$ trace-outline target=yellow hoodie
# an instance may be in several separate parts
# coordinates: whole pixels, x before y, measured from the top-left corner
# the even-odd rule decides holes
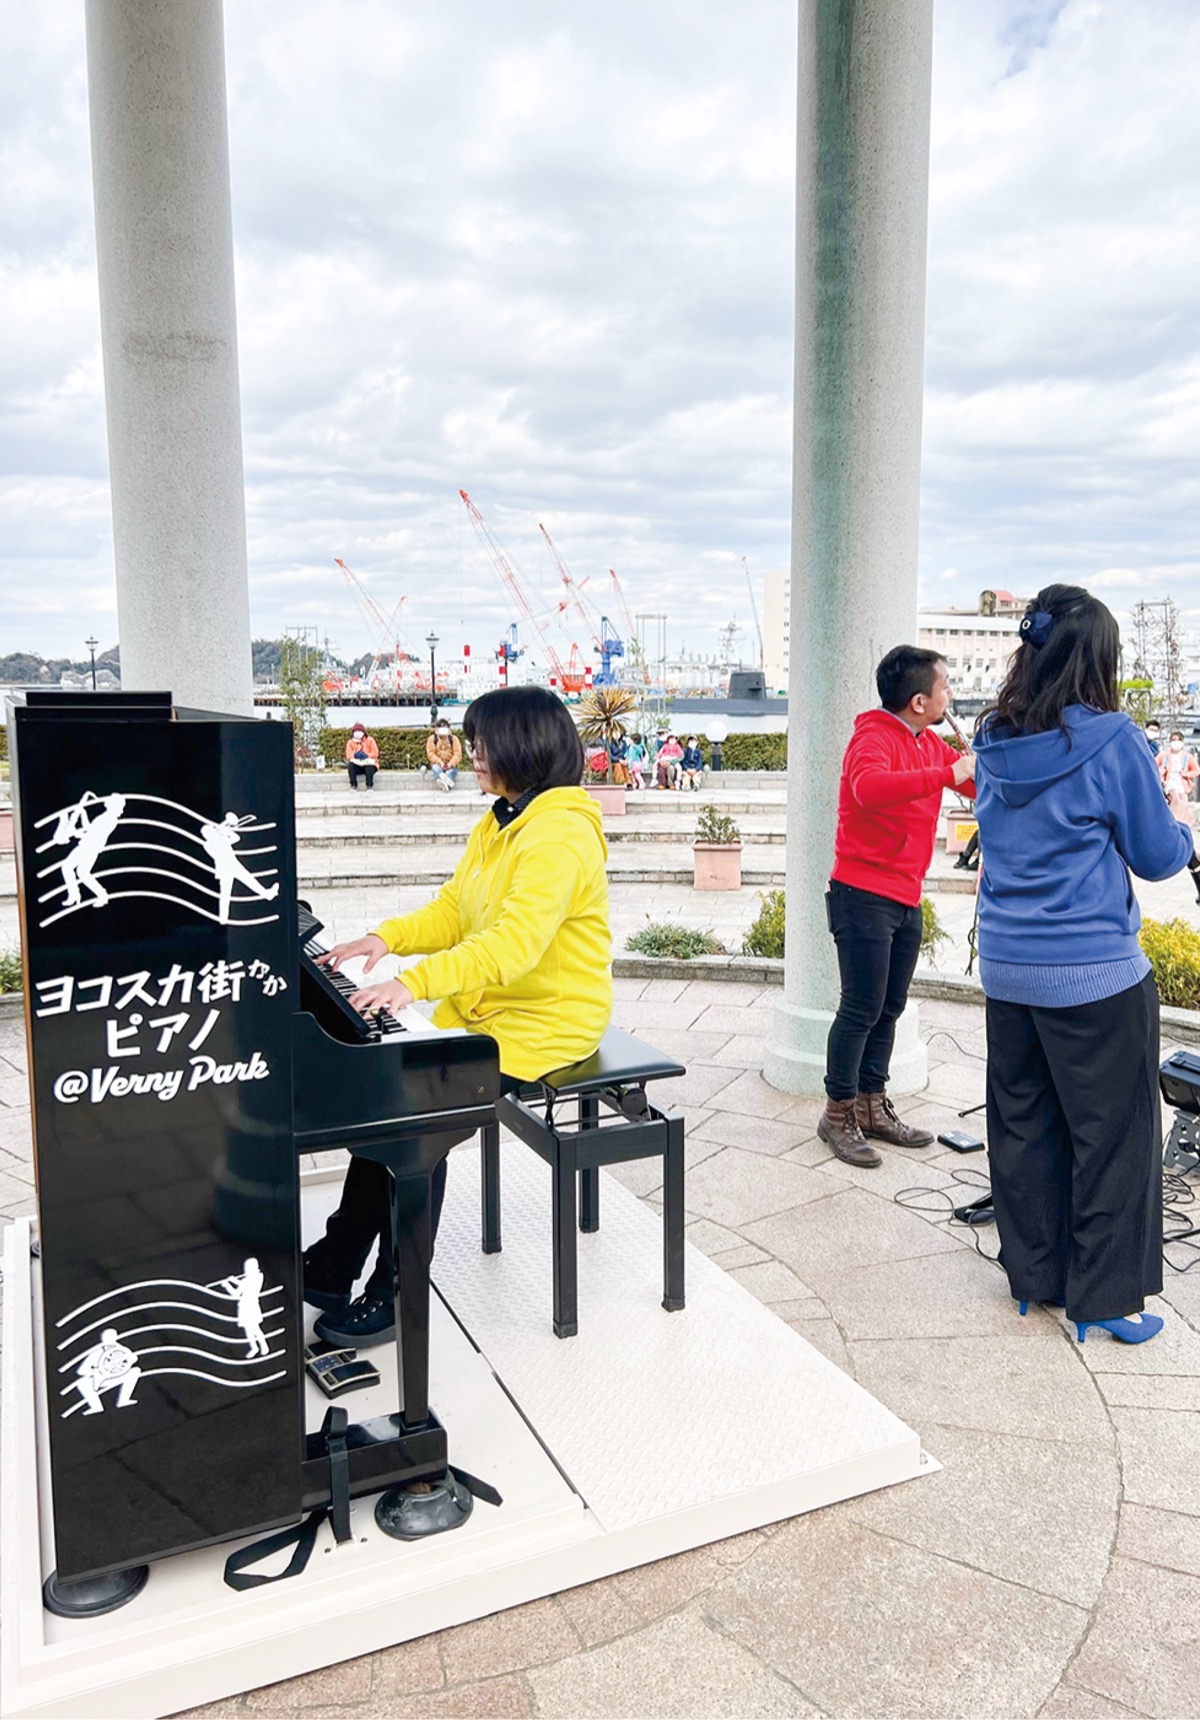
[[[589,1056],[599,1043],[612,1015],[612,982],[605,844],[598,805],[580,787],[544,790],[503,830],[490,811],[475,825],[454,875],[427,907],[383,923],[374,930],[393,954],[429,954],[401,975],[415,999],[442,998],[434,1015],[435,1025],[488,1033],[499,1042],[501,1070],[512,1076],[531,1080]]]

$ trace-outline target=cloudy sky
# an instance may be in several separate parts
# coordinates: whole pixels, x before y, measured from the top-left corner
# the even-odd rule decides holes
[[[710,652],[730,618],[753,655],[743,556],[755,578],[788,560],[795,24],[792,0],[742,0],[738,8],[673,0],[444,0],[436,8],[382,0],[229,0],[227,47],[252,611],[256,635],[312,623],[346,656],[374,643],[332,559],[343,556],[387,612],[404,595],[404,630],[487,649],[514,616],[457,496],[469,490],[542,608],[557,592],[539,521],[609,609],[607,569],[618,569],[632,610],[667,612],[672,643]],[[936,0],[922,568],[924,603],[965,602],[989,584],[1029,590],[1053,575],[1085,580],[1116,606],[1169,593],[1200,618],[1200,330],[1200,102],[1200,9],[1194,0]],[[82,4],[5,8],[0,62],[0,648],[80,655],[86,631],[116,639],[88,144]]]

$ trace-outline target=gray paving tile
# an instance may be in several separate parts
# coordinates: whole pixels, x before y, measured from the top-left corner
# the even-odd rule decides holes
[[[1065,1443],[1085,1443],[1111,1450],[1114,1440],[1111,1423],[1088,1375],[1077,1363],[1067,1342],[1041,1321],[1034,1332],[983,1337],[915,1338],[853,1342],[850,1347],[858,1381],[910,1425],[923,1427],[927,1422],[988,1433],[1010,1434]]]
[[[798,1691],[747,1650],[723,1636],[707,1622],[697,1604],[619,1640],[527,1675],[540,1715],[547,1720],[610,1720],[618,1714],[693,1720],[698,1714],[714,1720],[749,1720],[753,1716],[816,1716],[819,1712]]]
[[[736,1078],[736,1071],[728,1066],[710,1065],[698,1059],[687,1064],[687,1071],[684,1076],[654,1083],[655,1098],[670,1107],[681,1106],[715,1108],[716,1099],[728,1089]]]
[[[1122,1456],[1125,1498],[1131,1503],[1200,1515],[1200,1467],[1196,1461],[1200,1431],[1200,1413],[1113,1406],[1109,1411],[1117,1432]]]
[[[854,1521],[845,1507],[837,1507],[785,1523],[738,1574],[714,1589],[702,1604],[723,1630],[794,1682],[829,1715],[886,1717],[890,1720],[1006,1720],[1034,1714],[1056,1684],[1087,1623],[1086,1611],[870,1531]],[[928,1484],[924,1480],[908,1484],[915,1493]]]
[[[711,1102],[714,1109],[763,1118],[775,1118],[788,1111],[793,1102],[789,1097],[770,1085],[755,1071],[748,1070],[738,1074],[714,1096]]]
[[[1185,1513],[1142,1506],[1126,1501],[1121,1508],[1116,1551],[1123,1557],[1165,1567],[1200,1578],[1200,1519]]]
[[[784,1156],[803,1143],[805,1136],[803,1126],[765,1118],[749,1117],[730,1111],[714,1111],[698,1131],[699,1137],[712,1142],[772,1156]]]
[[[1116,1557],[1106,1579],[1088,1636],[1071,1671],[1071,1683],[1124,1704],[1157,1720],[1188,1720],[1200,1714],[1200,1579]]]
[[[771,1030],[773,1023],[773,1009],[771,1004],[761,1003],[743,1005],[739,1009],[711,1002],[695,1020],[694,1026],[701,1031],[722,1031],[729,1035],[753,1035],[761,1041]]]
[[[705,1218],[701,1218],[688,1225],[685,1234],[687,1241],[693,1244],[708,1256],[716,1256],[742,1246],[742,1238],[736,1231]]]
[[[858,1189],[840,1189],[821,1171],[795,1167],[795,1174],[806,1176],[807,1199],[811,1204],[788,1212],[776,1207],[777,1216],[743,1226],[746,1237],[784,1261],[821,1294],[821,1278],[845,1273],[852,1268],[913,1259],[959,1248],[938,1229],[887,1200]],[[792,1169],[785,1160],[780,1168]],[[827,1197],[817,1200],[818,1190]]]
[[[1003,1275],[966,1250],[955,1247],[937,1257],[895,1261],[848,1271],[830,1265],[828,1255],[821,1266],[805,1261],[803,1248],[786,1252],[764,1237],[763,1245],[782,1258],[812,1284],[850,1339],[1016,1335],[1034,1342],[1034,1319],[1019,1321]]]
[[[1116,1453],[1099,1445],[1077,1445],[1066,1462],[1061,1442],[942,1426],[924,1420],[918,1423],[923,1442],[944,1466],[918,1485],[890,1488],[848,1502],[845,1508],[856,1521],[913,1545],[1081,1607],[1091,1607],[1103,1582],[1116,1529],[1120,1479]]]
[[[769,1253],[778,1252],[758,1236],[749,1234],[745,1227],[768,1214],[787,1212],[805,1202],[828,1197],[828,1185],[816,1180],[817,1173],[781,1160],[728,1146],[700,1164],[688,1178],[687,1201],[689,1210],[746,1233],[745,1240],[759,1244]]]
[[[1105,1401],[1110,1405],[1168,1410],[1188,1410],[1200,1412],[1200,1378],[1194,1376],[1139,1374],[1113,1374],[1097,1373],[1092,1376]]]
[[[854,1364],[836,1322],[824,1312],[817,1314],[806,1312],[798,1316],[786,1316],[786,1323],[797,1333],[850,1377],[854,1378]],[[780,1309],[780,1317],[785,1317]]]
[[[1140,1720],[1139,1712],[1080,1688],[1067,1679],[1058,1688],[1039,1712],[1036,1720]]]
[[[761,1301],[768,1304],[776,1304],[811,1297],[813,1293],[789,1268],[776,1261],[769,1262],[737,1270],[734,1274],[740,1283]]]

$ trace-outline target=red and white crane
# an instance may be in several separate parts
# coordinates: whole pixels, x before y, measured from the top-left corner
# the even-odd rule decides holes
[[[505,588],[516,604],[521,614],[536,633],[545,651],[560,690],[564,692],[580,692],[585,679],[577,668],[565,666],[543,623],[543,618],[535,612],[510,562],[479,511],[465,490],[460,489],[459,493],[481,542],[498,573]],[[567,607],[565,598],[558,608],[560,615]],[[576,664],[578,659],[577,647],[573,647]]]

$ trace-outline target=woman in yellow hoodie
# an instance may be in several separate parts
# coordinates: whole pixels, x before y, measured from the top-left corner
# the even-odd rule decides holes
[[[587,1057],[597,1048],[611,1017],[612,989],[605,846],[598,806],[580,787],[584,756],[574,722],[557,697],[540,687],[492,691],[471,703],[463,725],[481,790],[499,797],[473,830],[454,875],[427,907],[383,923],[364,938],[335,946],[323,960],[333,968],[362,959],[364,978],[385,954],[425,956],[395,979],[364,984],[350,1001],[363,1012],[400,1009],[419,999],[439,999],[434,1025],[489,1034],[498,1042],[503,1087],[509,1089]],[[305,1253],[305,1299],[324,1311],[315,1329],[326,1342],[365,1347],[393,1336],[392,1272],[387,1171],[372,1160],[353,1158],[340,1203],[322,1239]],[[351,1302],[350,1293],[377,1238],[381,1255],[361,1295]],[[433,1174],[433,1218],[435,1232],[445,1187],[445,1158]]]

